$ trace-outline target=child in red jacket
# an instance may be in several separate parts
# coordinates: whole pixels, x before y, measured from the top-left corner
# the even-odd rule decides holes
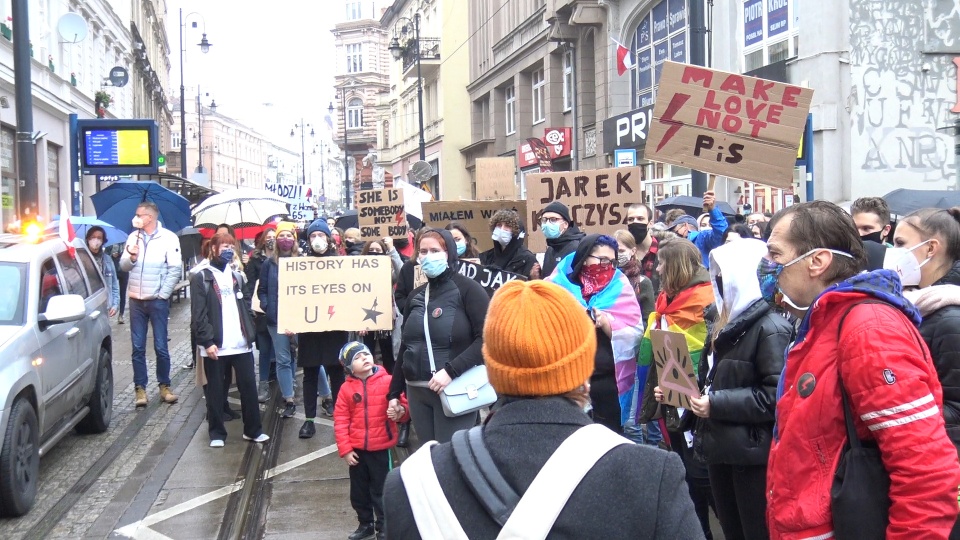
[[[349,540],[359,540],[372,537],[383,538],[383,516],[382,497],[385,480],[390,468],[389,449],[397,444],[397,424],[388,417],[388,395],[391,378],[385,370],[376,366],[371,352],[363,343],[354,341],[342,346],[339,357],[348,375],[339,392],[334,410],[334,427],[339,454],[349,465],[351,503],[358,516],[359,528],[349,536]],[[408,417],[406,397],[401,395],[400,411],[391,415],[401,421],[406,421]]]

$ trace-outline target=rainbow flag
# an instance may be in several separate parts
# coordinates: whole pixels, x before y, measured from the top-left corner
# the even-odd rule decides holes
[[[650,330],[667,330],[681,333],[685,335],[691,358],[698,373],[701,354],[707,340],[707,326],[704,317],[704,310],[715,302],[712,284],[708,281],[688,288],[681,292],[668,304],[664,292],[657,299],[655,312],[650,315],[639,349],[637,375],[640,382],[638,392],[642,392],[643,384],[646,380],[653,360],[653,351],[650,336]],[[638,396],[639,400],[642,404],[642,396]]]

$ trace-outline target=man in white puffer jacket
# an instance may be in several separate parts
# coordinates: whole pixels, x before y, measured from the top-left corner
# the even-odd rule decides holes
[[[148,381],[146,358],[146,335],[148,322],[152,325],[156,358],[156,373],[161,401],[172,404],[177,402],[178,397],[170,391],[170,357],[167,344],[167,329],[169,313],[169,299],[181,277],[182,266],[179,239],[174,232],[164,229],[158,222],[159,210],[154,203],[146,201],[138,205],[133,222],[135,228],[141,229],[129,236],[120,263],[121,270],[129,272],[128,287],[133,366],[137,408],[147,406],[146,386]]]

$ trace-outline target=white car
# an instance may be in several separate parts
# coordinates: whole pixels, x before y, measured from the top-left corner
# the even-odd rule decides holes
[[[29,237],[25,235],[1,234],[0,239],[0,516],[20,516],[30,511],[36,497],[39,477],[39,459],[73,428],[82,433],[101,433],[107,430],[111,421],[113,400],[112,339],[108,311],[109,294],[100,271],[81,240],[75,240],[75,255],[71,256],[64,241],[56,236]]]

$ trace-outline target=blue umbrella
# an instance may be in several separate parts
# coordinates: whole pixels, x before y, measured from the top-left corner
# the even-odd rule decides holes
[[[167,230],[178,231],[191,225],[189,201],[180,195],[154,182],[126,181],[118,181],[91,197],[99,219],[129,234],[133,229],[131,221],[135,215],[137,206],[142,202],[150,201],[157,205],[159,212],[158,220]]]
[[[100,226],[105,232],[106,236],[104,246],[108,246],[125,242],[129,234],[124,232],[110,224],[91,216],[70,216],[70,221],[78,238],[85,238],[89,229],[94,226]],[[59,216],[55,216],[48,227],[48,230],[56,230],[59,226]]]

